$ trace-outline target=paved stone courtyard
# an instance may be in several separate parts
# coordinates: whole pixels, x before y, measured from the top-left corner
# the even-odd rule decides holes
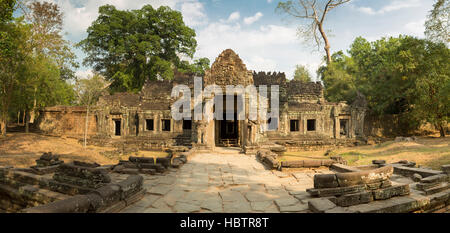
[[[121,212],[130,213],[205,213],[211,212],[238,213],[245,213],[266,212],[270,213],[289,212],[308,212],[307,200],[310,198],[305,189],[313,187],[313,176],[315,172],[328,172],[311,170],[306,172],[294,173],[290,175],[282,172],[266,170],[263,165],[256,160],[255,156],[251,156],[240,154],[236,151],[222,149],[222,151],[213,153],[198,154],[190,158],[189,162],[177,170],[171,170],[164,175],[144,176],[144,186],[147,190],[146,196],[138,202],[126,208]]]

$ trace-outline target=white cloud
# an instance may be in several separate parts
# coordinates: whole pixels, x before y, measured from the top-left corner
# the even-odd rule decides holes
[[[270,3],[274,0],[267,0],[268,3]]]
[[[423,19],[418,21],[414,21],[406,24],[405,27],[406,31],[416,36],[423,37],[424,35],[425,27],[424,25],[426,20],[425,18]]]
[[[314,77],[320,58],[319,56],[319,60],[311,56],[310,50],[303,50],[296,33],[295,25],[290,27],[275,25],[269,25],[258,27],[243,27],[239,24],[229,24],[223,21],[211,22],[205,27],[197,31],[197,39],[198,45],[195,57],[208,57],[213,62],[222,51],[229,48],[233,49],[240,57],[247,66],[248,70],[261,71],[277,71],[286,72],[287,78],[292,78],[294,69],[296,64],[311,64],[310,69]],[[300,59],[303,63],[294,63]]]
[[[261,12],[257,12],[254,16],[244,18],[244,23],[248,25],[252,24],[260,19],[263,15]]]
[[[182,12],[185,23],[190,26],[194,26],[201,25],[207,23],[207,17],[204,10],[203,4],[199,2],[195,1],[186,1],[188,2],[183,2],[181,5],[181,12]]]
[[[387,5],[378,10],[374,10],[373,8],[367,7],[357,7],[356,9],[361,12],[366,14],[373,15],[380,14],[384,14],[390,12],[408,8],[416,7],[420,6],[420,4],[419,0],[396,0],[392,1]]]
[[[236,12],[231,13],[227,21],[228,22],[232,22],[240,19],[240,13],[236,11]]]
[[[183,15],[185,23],[190,26],[194,26],[208,22],[207,20],[206,14],[202,3],[197,0],[135,0],[131,1],[127,0],[94,0],[84,1],[62,0],[48,0],[59,5],[64,13],[64,28],[69,34],[69,36],[79,37],[85,33],[87,29],[98,16],[98,7],[108,4],[113,5],[118,9],[123,10],[141,9],[144,5],[149,4],[156,8],[163,6],[168,6],[173,9],[181,11]]]

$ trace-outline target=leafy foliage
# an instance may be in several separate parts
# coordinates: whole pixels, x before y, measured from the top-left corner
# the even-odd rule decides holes
[[[312,79],[311,75],[307,69],[304,65],[297,65],[295,70],[294,73],[294,77],[293,79],[297,81],[307,82],[311,82]]]
[[[425,23],[426,31],[425,29],[425,34],[429,39],[433,41],[438,42],[450,43],[450,1],[446,0],[437,0],[435,4],[433,5],[433,9],[431,10],[427,20]]]
[[[88,29],[88,37],[78,44],[87,54],[84,64],[93,66],[95,70],[104,76],[107,80],[112,81],[111,87],[112,91],[140,91],[146,79],[155,79],[159,78],[168,79],[173,78],[175,68],[184,71],[191,71],[201,73],[207,60],[202,59],[192,66],[188,62],[180,60],[181,56],[193,57],[197,43],[195,39],[195,31],[184,24],[181,13],[163,6],[155,10],[151,5],[146,5],[139,10],[125,11],[117,10],[113,5],[106,5],[99,8],[99,16]]]
[[[374,42],[370,42],[360,37],[355,40],[348,51],[349,57],[342,52],[333,54],[331,64],[321,67],[318,72],[324,83],[326,99],[333,101],[344,101],[352,102],[358,90],[366,96],[370,110],[377,115],[390,114],[402,114],[402,118],[413,128],[417,127],[424,121],[431,123],[439,128],[447,122],[450,111],[448,86],[450,85],[449,76],[449,49],[443,44],[407,36],[398,36],[400,37],[383,38]]]

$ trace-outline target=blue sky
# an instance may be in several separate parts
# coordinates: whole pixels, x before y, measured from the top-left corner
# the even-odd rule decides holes
[[[109,3],[120,9],[137,9],[146,4],[150,4],[155,7],[165,5],[182,12],[185,23],[196,31],[198,45],[195,57],[208,57],[213,62],[220,52],[228,48],[233,49],[242,58],[248,69],[258,71],[278,71],[285,72],[288,78],[292,78],[296,64],[306,65],[313,75],[322,62],[323,51],[306,44],[297,36],[297,27],[301,22],[275,12],[276,7],[279,0],[131,0],[50,0],[60,5],[64,13],[66,38],[74,43],[78,42],[86,37],[86,29],[98,15],[98,7]],[[329,13],[325,27],[331,30],[330,39],[332,52],[348,49],[350,45],[357,36],[362,36],[369,40],[375,40],[383,37],[404,34],[423,37],[425,19],[432,7],[434,0],[353,0]],[[81,66],[77,73],[79,77],[84,77],[90,73],[90,67]],[[80,64],[84,56],[83,52],[77,49],[76,53]]]

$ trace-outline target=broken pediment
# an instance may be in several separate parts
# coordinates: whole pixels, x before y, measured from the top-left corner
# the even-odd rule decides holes
[[[216,59],[212,65],[211,69],[206,71],[205,76],[205,81],[206,85],[210,85],[215,84],[220,86],[233,85],[241,85],[245,86],[253,84],[253,76],[251,71],[247,70],[246,66],[236,53],[232,49],[227,49],[222,52]]]

